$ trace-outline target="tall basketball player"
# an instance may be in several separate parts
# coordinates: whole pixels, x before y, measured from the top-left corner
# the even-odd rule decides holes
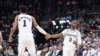
[[[63,30],[61,33],[55,34],[51,36],[51,38],[55,38],[64,37],[63,48],[63,56],[74,56],[76,48],[76,44],[79,45],[81,45],[81,35],[79,30],[77,30],[78,24],[78,22],[74,20],[71,22],[71,27],[68,29]]]
[[[30,16],[31,15],[26,14],[28,9],[27,8],[26,6],[22,6],[18,9],[20,9],[20,14],[15,17],[15,20],[12,28],[11,29],[9,37],[9,42],[13,41],[12,40],[12,36],[14,33],[18,25],[19,34],[18,32],[18,38],[19,36],[18,41],[18,56],[24,56],[24,52],[27,47],[28,53],[29,51],[30,56],[36,56],[36,55],[35,51],[36,53],[35,49],[34,38],[33,40],[34,34],[32,34],[32,23],[36,29],[41,33],[44,35],[45,35],[46,38],[50,36],[50,35],[41,28],[37,23],[34,17]]]

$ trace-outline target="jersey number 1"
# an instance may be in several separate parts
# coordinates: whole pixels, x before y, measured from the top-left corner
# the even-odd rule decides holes
[[[26,20],[23,20],[24,24],[23,27],[26,27]]]

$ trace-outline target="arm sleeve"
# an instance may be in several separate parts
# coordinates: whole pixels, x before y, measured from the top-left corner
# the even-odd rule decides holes
[[[66,29],[61,32],[63,35],[64,36],[66,36],[66,34],[68,30],[69,29]]]
[[[41,26],[36,26],[36,30],[37,28],[39,32],[45,35],[46,35],[46,34],[45,30],[40,27]]]

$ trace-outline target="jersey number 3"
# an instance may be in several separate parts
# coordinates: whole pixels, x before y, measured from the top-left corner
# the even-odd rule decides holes
[[[72,40],[72,38],[69,38],[69,42],[73,41]]]
[[[23,27],[26,27],[26,20],[23,20],[24,24],[23,23]]]

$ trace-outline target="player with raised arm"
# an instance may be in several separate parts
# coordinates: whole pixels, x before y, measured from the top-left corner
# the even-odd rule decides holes
[[[30,56],[36,56],[35,44],[34,41],[33,36],[34,38],[34,34],[32,34],[32,23],[36,29],[41,33],[46,36],[45,37],[47,40],[47,37],[50,37],[50,34],[49,34],[40,27],[37,23],[34,17],[27,14],[27,10],[28,10],[26,6],[20,6],[19,10],[20,8],[20,14],[15,17],[15,22],[14,20],[13,27],[11,29],[9,37],[9,42],[12,42],[12,37],[18,25],[19,34],[18,32],[18,56],[24,56],[25,49],[27,48],[28,52],[29,52]]]
[[[75,20],[74,19],[71,23],[71,25],[69,29],[66,29],[64,30],[60,33],[52,35],[51,38],[57,38],[64,37],[63,46],[63,56],[74,56],[76,49],[76,45],[79,45],[77,46],[81,45],[81,34],[79,30],[77,29],[78,25],[78,22]]]

